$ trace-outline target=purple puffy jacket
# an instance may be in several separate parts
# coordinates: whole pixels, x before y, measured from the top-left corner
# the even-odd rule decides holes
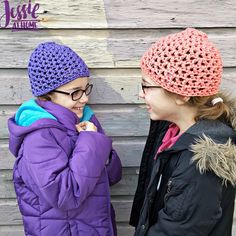
[[[25,234],[35,236],[111,236],[116,235],[116,230],[114,216],[114,211],[110,203],[110,197],[109,186],[118,182],[121,178],[121,163],[116,153],[112,148],[112,142],[110,138],[105,135],[99,123],[94,114],[90,117],[90,121],[94,123],[98,128],[98,132],[84,131],[79,134],[76,130],[75,126],[79,121],[76,115],[69,110],[59,105],[50,102],[36,101],[40,108],[44,109],[46,113],[50,114],[56,119],[46,118],[41,118],[26,126],[18,126],[15,121],[15,116],[10,119],[8,124],[10,133],[10,137],[9,146],[10,150],[16,158],[13,177],[15,189],[19,206],[23,219]],[[28,118],[33,117],[33,111],[29,111],[32,113],[26,113]]]

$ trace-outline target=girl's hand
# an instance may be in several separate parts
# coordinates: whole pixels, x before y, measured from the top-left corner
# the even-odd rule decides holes
[[[97,132],[97,128],[92,122],[86,121],[84,122],[80,122],[80,123],[76,125],[76,128],[78,132],[85,131],[92,131]]]

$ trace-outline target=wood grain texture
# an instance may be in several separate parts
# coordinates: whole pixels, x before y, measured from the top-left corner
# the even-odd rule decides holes
[[[122,164],[123,167],[138,167],[140,163],[140,161],[144,146],[146,138],[147,137],[114,137],[112,138],[113,142],[113,147],[117,152],[120,157]],[[15,159],[13,155],[10,152],[8,148],[8,139],[7,139],[0,142],[0,170],[7,170],[12,169]]]
[[[111,195],[115,197],[116,196],[133,196],[135,192],[137,184],[138,174],[138,167],[134,168],[123,168],[122,173],[122,180],[117,184],[111,187]],[[14,199],[16,196],[14,189],[12,178],[12,170],[1,170],[0,173],[0,198],[1,200],[6,199]]]
[[[139,69],[91,69],[91,82],[94,86],[93,90],[90,96],[90,104],[125,104],[123,105],[132,104],[142,104],[144,103],[143,99],[139,98],[140,85],[141,79],[141,73]],[[29,80],[27,76],[27,71],[24,69],[0,69],[0,80],[1,84],[0,89],[0,105],[18,105],[33,97],[30,90]],[[230,91],[234,95],[236,95],[236,68],[225,68],[223,73],[222,88]],[[4,108],[0,107],[0,111]]]
[[[148,132],[149,126],[149,117],[147,112],[143,105],[142,106],[132,105],[126,106],[128,105],[115,105],[117,106],[111,105],[106,106],[104,105],[100,105],[98,106],[91,106],[105,131],[107,135],[112,136],[127,136],[131,137],[142,136],[146,136]],[[7,120],[12,116],[13,116],[17,108],[18,107],[7,106],[3,106],[0,114],[0,128],[1,132],[0,135],[0,139],[8,138],[9,134],[8,135]]]
[[[94,84],[93,90],[90,96],[90,104],[142,104],[143,100],[138,97],[140,87],[139,85],[141,81],[141,72],[137,69],[95,69],[91,71],[91,76],[90,83]],[[2,99],[0,99],[0,104],[4,105],[8,104],[11,105],[20,104],[29,99],[33,97],[32,96],[29,80],[27,74],[27,70],[3,69],[0,72],[0,81],[2,85],[0,88],[0,95]]]
[[[140,59],[144,52],[155,42],[161,37],[171,33],[179,32],[181,29],[171,29],[165,30],[158,29],[154,30],[147,29],[145,30],[90,30],[43,30],[39,32],[17,32],[17,38],[11,36],[13,33],[9,30],[0,31],[0,48],[4,48],[6,50],[1,51],[0,64],[0,68],[27,68],[29,56],[34,49],[39,43],[47,41],[53,41],[70,46],[74,50],[84,59],[90,68],[139,68]],[[201,29],[207,33],[212,42],[220,49],[223,61],[225,67],[236,67],[236,29]]]
[[[14,226],[10,225],[12,226],[0,226],[0,236],[22,236],[26,235],[24,233],[23,226],[21,225]],[[132,236],[134,233],[134,228],[126,224],[120,223],[118,223],[117,226],[118,236]]]
[[[0,226],[9,225],[20,225],[22,224],[22,220],[21,215],[19,211],[17,203],[15,199],[7,199],[5,200],[1,200],[0,204],[0,208],[1,216],[5,216],[4,217],[0,217]],[[131,209],[132,201],[130,198],[125,198],[119,197],[121,198],[115,198],[113,197],[111,201],[113,205],[116,212],[116,221],[119,222],[128,222]]]
[[[71,0],[51,1],[41,0],[39,9],[37,12],[41,21],[39,25],[42,28],[75,28],[79,29],[84,28],[122,28],[126,29],[135,28],[176,28],[193,26],[191,27],[234,27],[236,23],[235,15],[236,5],[234,0],[220,1],[214,1],[208,0],[204,1],[184,0],[180,2],[175,0],[158,1],[152,0],[142,0],[137,1],[133,0],[124,1],[118,0],[108,1],[110,0],[92,0],[88,1],[84,0],[76,1]]]

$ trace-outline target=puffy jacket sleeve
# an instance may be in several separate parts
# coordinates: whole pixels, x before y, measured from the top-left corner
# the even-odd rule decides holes
[[[122,167],[120,159],[116,151],[112,148],[110,153],[109,160],[109,161],[106,166],[108,174],[109,180],[110,185],[114,185],[115,184],[121,180],[122,172]],[[105,133],[95,115],[94,114],[91,120],[96,126],[99,132],[103,134],[105,134]]]
[[[159,211],[157,223],[150,228],[146,236],[151,236],[158,235],[160,236],[169,235],[205,236],[209,234],[222,214],[221,204],[222,182],[216,175],[211,172],[207,172],[201,175],[197,169],[195,163],[189,164],[190,158],[185,155],[192,155],[190,151],[186,151],[185,154],[180,157],[180,163],[173,173],[168,183],[168,190],[165,196],[164,204],[164,208]],[[186,157],[188,161],[184,160]]]
[[[111,139],[103,134],[95,132],[81,132],[77,139],[73,153],[68,154],[63,150],[54,137],[53,128],[49,129],[42,129],[28,135],[24,142],[24,153],[28,167],[28,171],[32,178],[40,194],[52,207],[66,210],[78,208],[83,201],[91,194],[105,167],[106,162],[109,157],[111,150]]]

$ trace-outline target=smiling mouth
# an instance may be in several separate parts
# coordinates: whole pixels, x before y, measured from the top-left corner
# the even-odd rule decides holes
[[[79,111],[83,111],[83,108],[85,107],[73,107],[73,109]]]

